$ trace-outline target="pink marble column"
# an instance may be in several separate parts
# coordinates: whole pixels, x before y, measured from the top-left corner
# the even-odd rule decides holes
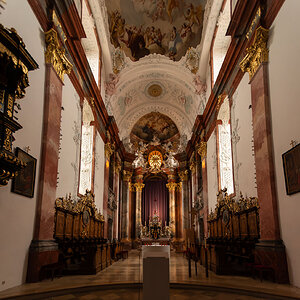
[[[207,220],[209,211],[208,210],[208,189],[207,172],[207,168],[206,164],[207,164],[206,158],[207,157],[203,158],[201,162],[202,170],[202,185],[203,189],[202,192],[204,205],[203,210],[203,214],[204,230],[204,234],[207,239],[208,235],[208,231]]]
[[[58,249],[57,245],[53,239],[54,227],[54,220],[57,178],[59,153],[60,135],[61,112],[62,96],[62,88],[63,84],[61,80],[57,75],[51,64],[46,64],[45,92],[44,105],[42,146],[40,167],[41,166],[39,178],[35,225],[34,235],[30,246],[29,255],[27,275],[27,282],[35,282],[39,280],[39,273],[42,266],[56,262],[58,259]]]
[[[109,157],[106,157],[104,169],[104,180],[103,199],[103,207],[104,225],[104,238],[108,238],[108,206],[109,188],[109,172],[110,164]]]
[[[117,205],[117,209],[113,211],[113,238],[117,239],[118,237],[118,216],[120,208],[118,198],[119,200],[119,169],[115,167],[114,174],[114,192]]]
[[[259,212],[260,222],[260,241],[257,245],[256,250],[256,260],[263,264],[272,266],[275,271],[276,281],[282,283],[289,282],[288,276],[285,249],[280,237],[280,231],[278,213],[277,197],[275,185],[272,138],[271,131],[271,118],[270,109],[269,88],[268,67],[267,63],[262,63],[250,81],[251,85],[252,111],[255,158],[257,186],[257,190],[260,208]]]

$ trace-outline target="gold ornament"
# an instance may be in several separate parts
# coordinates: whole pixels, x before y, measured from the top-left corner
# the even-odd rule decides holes
[[[65,50],[64,48],[60,46],[57,33],[53,28],[46,32],[45,33],[46,50],[45,53],[45,62],[52,65],[57,74],[63,82],[63,78],[65,73],[69,74],[71,71],[73,66],[72,65],[67,58],[65,54]]]
[[[248,72],[249,74],[249,79],[251,80],[261,64],[265,62],[268,62],[268,55],[269,49],[268,51],[267,44],[268,40],[269,30],[264,28],[261,26],[256,29],[254,39],[252,45],[247,48],[246,51],[246,55],[242,61],[240,63],[240,67],[243,72]]]

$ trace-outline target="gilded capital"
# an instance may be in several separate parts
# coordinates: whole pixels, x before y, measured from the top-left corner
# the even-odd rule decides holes
[[[114,170],[115,174],[119,174],[120,170],[121,170],[122,166],[119,160],[118,160],[114,162]]]
[[[181,182],[189,180],[188,179],[188,170],[186,170],[178,172],[178,176],[179,176]]]
[[[178,191],[182,191],[182,182],[181,182],[177,184],[177,189]]]
[[[130,182],[131,178],[133,173],[129,171],[125,170],[123,170],[123,178],[125,182]]]
[[[166,184],[167,189],[168,187],[169,192],[171,192],[175,191],[176,187],[177,187],[177,183],[173,182],[170,182]]]
[[[49,31],[45,32],[46,51],[45,52],[45,62],[49,64],[52,64],[57,74],[63,82],[63,78],[65,73],[69,74],[71,71],[73,66],[72,65],[67,58],[65,54],[65,48],[61,47],[59,42],[57,33],[52,27]]]
[[[250,80],[251,80],[254,75],[261,64],[265,62],[268,62],[268,53],[269,51],[267,45],[269,33],[269,30],[264,28],[261,26],[256,29],[254,39],[251,46],[249,46],[246,50],[246,55],[242,61],[240,63],[240,67],[243,72],[248,72]]]
[[[134,184],[134,186],[136,189],[136,191],[142,191],[142,190],[145,186],[146,185],[141,182],[138,182]]]
[[[110,157],[114,152],[114,145],[109,142],[108,141],[105,145],[104,151],[105,149],[105,155],[106,159],[109,159]]]
[[[204,160],[202,159],[206,158],[207,154],[207,142],[201,141],[197,146],[197,151],[200,156],[201,156],[201,160]]]
[[[191,162],[190,160],[190,164],[189,167],[192,173],[194,174],[196,171],[196,163],[193,159]]]

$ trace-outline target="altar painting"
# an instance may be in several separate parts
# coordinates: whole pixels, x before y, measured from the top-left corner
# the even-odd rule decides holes
[[[207,0],[106,0],[106,4],[109,18],[109,26],[111,41],[115,48],[121,48],[132,61],[136,61],[145,56],[154,53],[165,55],[171,59],[177,61],[181,59],[190,47],[196,48],[200,43],[202,34],[204,9]]]

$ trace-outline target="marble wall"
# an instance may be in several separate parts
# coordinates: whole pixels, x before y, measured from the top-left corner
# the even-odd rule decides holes
[[[300,192],[292,195],[287,195],[283,170],[282,154],[291,148],[291,139],[300,142],[300,136],[299,132],[300,124],[299,78],[300,60],[299,56],[300,44],[299,35],[300,17],[299,19],[300,3],[298,0],[285,1],[280,11],[271,28],[269,42],[269,71],[272,129],[274,149],[275,171],[277,191],[279,206],[279,212],[281,231],[281,236],[285,244],[289,269],[290,280],[293,285],[300,287],[300,240],[299,236],[300,220],[299,216],[300,202]]]
[[[36,175],[34,197],[28,198],[11,192],[11,181],[6,187],[0,187],[0,238],[1,242],[0,253],[0,290],[6,289],[23,283],[26,278],[28,251],[33,234],[35,214],[40,162],[42,126],[44,95],[45,67],[44,60],[44,36],[38,22],[27,1],[11,0],[4,5],[5,9],[1,13],[1,24],[9,28],[14,27],[22,38],[26,46],[26,48],[39,65],[39,69],[29,72],[29,82],[30,86],[26,89],[26,96],[19,101],[21,108],[17,116],[19,118],[18,122],[24,127],[15,134],[16,141],[13,144],[14,148],[17,147],[23,148],[29,146],[31,150],[29,153],[37,159]]]
[[[217,164],[216,143],[216,138],[215,131],[214,131],[207,142],[207,171],[208,193],[208,208],[209,212],[214,209],[217,202],[217,197],[216,195],[218,191],[218,185],[217,168]]]
[[[104,143],[101,137],[97,131],[96,138],[96,142],[95,140],[96,145],[95,150],[95,178],[94,183],[95,203],[97,208],[100,209],[101,213],[103,213],[103,203],[104,181],[104,176],[105,162],[104,147]]]
[[[232,98],[231,115],[231,129],[233,158],[235,190],[237,197],[242,192],[244,196],[257,196],[256,179],[256,173],[254,156],[253,141],[252,113],[251,102],[251,87],[250,87],[248,74],[244,74],[243,78],[234,94]]]
[[[80,149],[81,127],[81,110],[79,97],[68,76],[65,76],[63,89],[62,100],[61,125],[61,133],[60,150],[58,166],[58,182],[57,186],[56,197],[61,197],[71,193],[73,199],[77,197],[79,173]]]

